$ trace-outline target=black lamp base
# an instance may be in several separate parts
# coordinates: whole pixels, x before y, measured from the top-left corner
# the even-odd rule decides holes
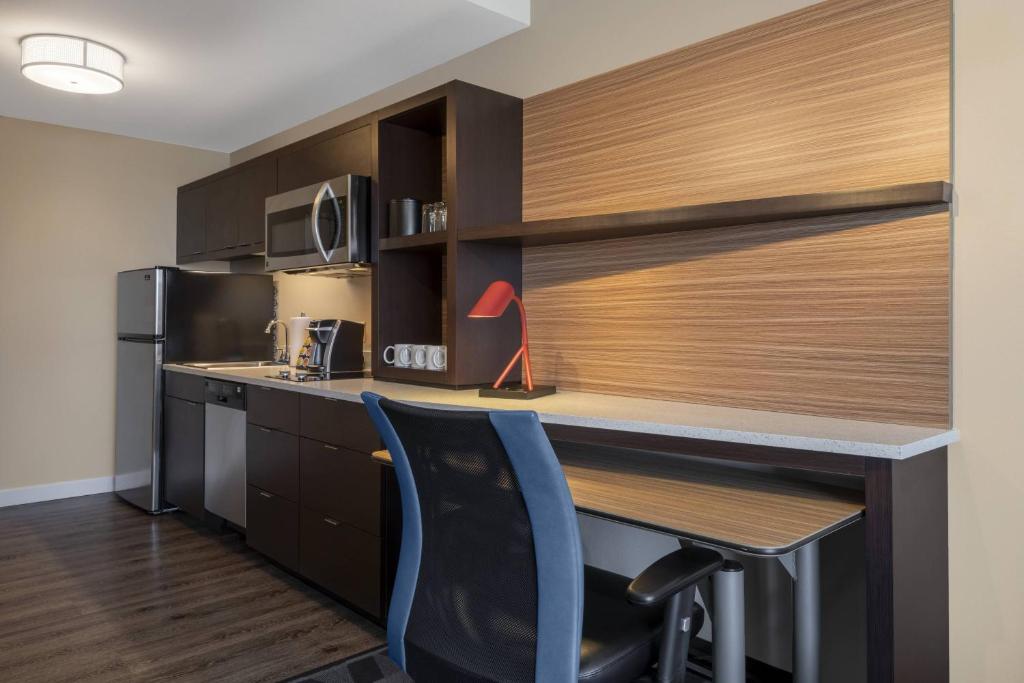
[[[504,385],[497,389],[490,387],[479,389],[479,397],[527,400],[549,395],[556,393],[556,386],[543,386],[535,385],[533,390],[528,390],[524,385],[518,384],[513,384],[509,385]]]

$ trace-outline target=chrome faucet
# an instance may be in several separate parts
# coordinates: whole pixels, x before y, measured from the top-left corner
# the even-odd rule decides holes
[[[276,352],[280,348],[280,352],[276,360],[280,363],[286,364],[290,364],[288,329],[287,324],[277,319],[274,319],[270,321],[265,329],[265,334],[271,334],[274,326],[278,324],[281,325],[284,330],[284,347],[274,347]]]

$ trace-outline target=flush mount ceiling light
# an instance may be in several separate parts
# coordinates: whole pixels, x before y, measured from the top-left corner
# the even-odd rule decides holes
[[[123,76],[124,56],[110,47],[90,40],[70,36],[47,34],[37,34],[24,37],[20,42],[22,51],[21,72],[25,77],[44,86],[71,92],[89,94],[107,94],[119,91],[124,87]]]

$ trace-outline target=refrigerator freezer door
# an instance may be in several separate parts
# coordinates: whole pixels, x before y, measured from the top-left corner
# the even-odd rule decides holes
[[[165,271],[157,268],[118,272],[117,281],[117,337],[146,338],[158,338],[164,336],[164,293]]]
[[[162,411],[162,343],[121,340],[117,346],[116,429],[115,456],[115,490],[119,496],[145,510],[154,513],[161,511],[160,451]]]

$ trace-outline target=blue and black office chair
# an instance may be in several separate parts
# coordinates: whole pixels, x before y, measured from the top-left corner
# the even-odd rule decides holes
[[[401,493],[403,527],[400,556],[387,623],[388,655],[418,683],[509,682],[567,683],[654,680],[675,683],[683,679],[690,634],[697,631],[704,614],[694,602],[695,584],[718,569],[723,561],[715,551],[689,547],[660,559],[633,580],[583,564],[577,517],[568,487],[552,447],[533,411],[458,411],[427,409],[398,403],[368,392],[361,395],[392,457]]]

